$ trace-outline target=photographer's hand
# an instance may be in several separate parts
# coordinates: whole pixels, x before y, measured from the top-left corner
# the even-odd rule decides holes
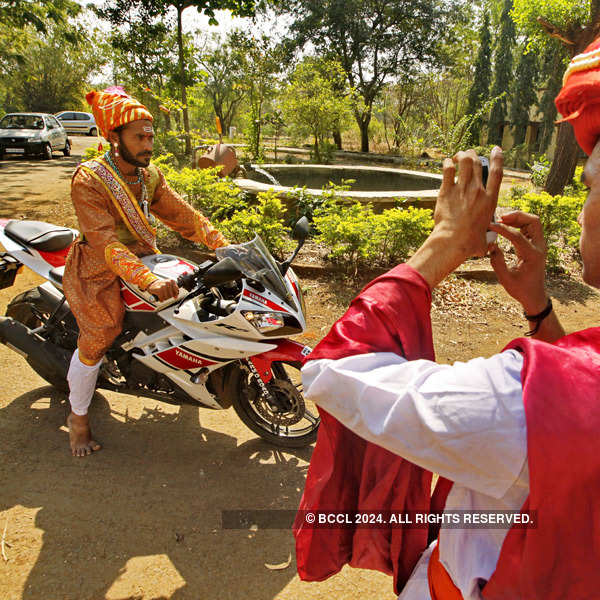
[[[516,264],[509,267],[506,263],[503,252],[495,243],[490,252],[490,261],[500,283],[510,295],[522,305],[525,313],[529,315],[537,315],[545,309],[548,303],[548,297],[545,287],[545,268],[547,248],[540,220],[537,216],[519,211],[515,211],[502,216],[501,223],[491,224],[489,229],[510,240],[518,257]],[[534,338],[552,342],[563,336],[564,331],[554,311],[542,321]]]
[[[443,182],[438,195],[434,216],[435,228],[427,240],[408,262],[410,266],[416,269],[425,279],[432,289],[450,273],[471,256],[485,256],[487,249],[486,234],[495,210],[503,172],[503,161],[502,150],[496,146],[492,151],[490,159],[490,170],[487,188],[482,186],[482,169],[480,159],[474,151],[460,152],[451,159],[444,160]],[[458,164],[458,178],[455,182],[456,166]]]

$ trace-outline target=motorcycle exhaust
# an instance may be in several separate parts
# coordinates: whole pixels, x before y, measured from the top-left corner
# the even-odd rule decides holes
[[[60,356],[64,354],[64,351],[51,342],[43,339],[32,332],[32,330],[13,318],[9,317],[0,316],[0,342],[21,355],[41,365],[46,366],[60,376],[66,378],[69,365],[67,361],[61,360]]]

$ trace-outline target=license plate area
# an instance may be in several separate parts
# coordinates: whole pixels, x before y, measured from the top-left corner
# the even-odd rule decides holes
[[[14,258],[8,254],[2,253],[0,256],[0,289],[4,289],[12,286],[19,270],[22,265]]]
[[[23,148],[6,148],[5,151],[6,153],[17,154],[23,154],[25,153],[25,149]]]

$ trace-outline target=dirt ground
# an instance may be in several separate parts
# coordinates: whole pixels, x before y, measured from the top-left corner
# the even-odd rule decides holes
[[[311,449],[282,452],[263,443],[238,420],[233,411],[199,410],[103,391],[95,395],[91,411],[96,436],[106,447],[88,459],[73,459],[67,450],[66,398],[39,379],[19,355],[0,345],[0,529],[7,561],[0,556],[0,600],[112,600],[137,599],[307,600],[325,598],[393,598],[391,578],[378,573],[348,569],[322,583],[304,583],[296,576],[293,539],[290,530],[222,530],[221,511],[235,509],[295,509],[301,496]],[[438,360],[448,362],[493,353],[526,330],[519,309],[496,284],[450,279],[435,296],[433,318]],[[0,163],[0,217],[37,219],[76,226],[69,198],[69,179],[83,149],[98,140],[73,136],[73,157],[47,161],[12,159]],[[302,340],[314,346],[364,283],[339,276],[304,281],[310,322]],[[557,311],[570,331],[597,324],[598,295],[581,282],[557,279],[549,283]],[[0,314],[13,296],[41,282],[32,272],[23,273],[12,288],[0,291]],[[265,566],[286,564],[290,565],[276,571]]]

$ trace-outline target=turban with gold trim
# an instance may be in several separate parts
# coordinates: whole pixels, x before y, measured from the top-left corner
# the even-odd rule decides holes
[[[127,94],[123,88],[119,86],[112,86],[103,91],[91,91],[86,96],[86,100],[91,107],[97,125],[103,137],[107,138],[108,132],[115,129],[120,126],[138,120],[146,120],[153,121],[153,117],[146,107]]]
[[[563,77],[563,86],[555,101],[556,107],[563,118],[558,122],[569,121],[573,126],[577,141],[586,154],[591,154],[600,136],[600,37],[587,47],[584,52],[574,57],[571,61]]]

